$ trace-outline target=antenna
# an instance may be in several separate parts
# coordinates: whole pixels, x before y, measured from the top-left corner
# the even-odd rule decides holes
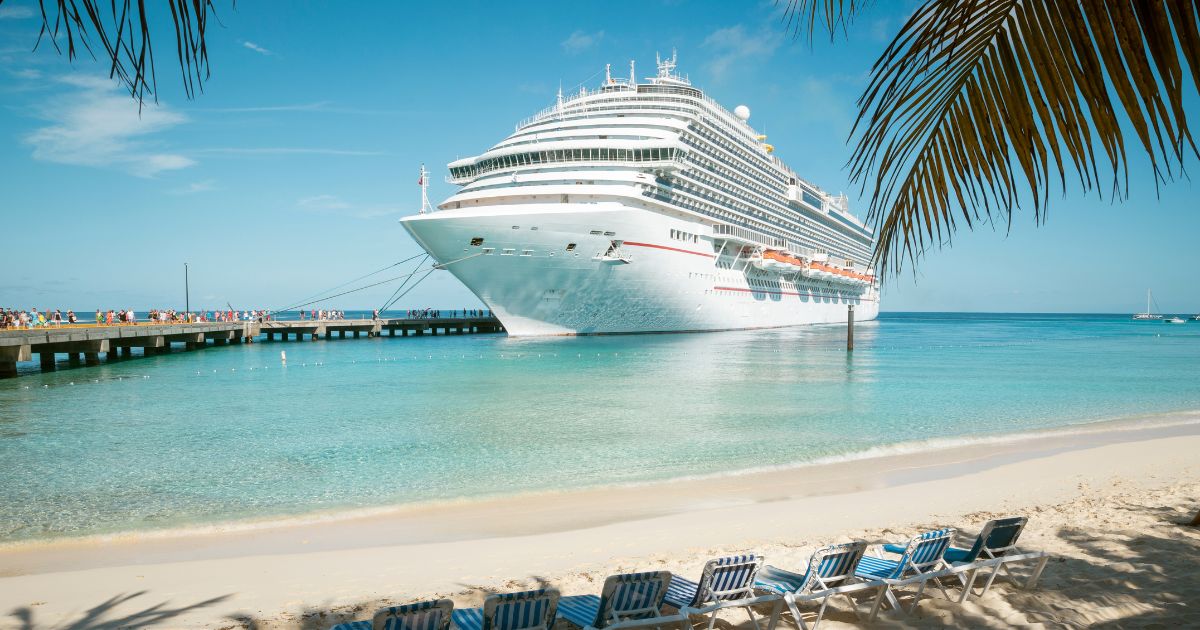
[[[631,59],[630,62],[630,85],[636,85],[635,65],[635,61]]]
[[[611,64],[606,63],[605,68],[605,84],[609,85],[613,83],[613,80],[611,74]]]
[[[420,168],[420,174],[418,183],[421,188],[421,207],[418,214],[423,214],[434,211],[433,210],[428,198],[427,192],[428,186],[428,173],[423,162]]]

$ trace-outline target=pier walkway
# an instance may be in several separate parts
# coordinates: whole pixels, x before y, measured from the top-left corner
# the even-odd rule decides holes
[[[399,331],[400,336],[432,334],[454,334],[503,332],[503,327],[495,317],[463,317],[459,318],[406,318],[392,319],[271,321],[261,324],[261,331],[267,340],[307,339],[332,339],[335,334],[342,339],[348,336],[358,337],[363,334],[369,337],[385,335],[396,336]]]
[[[401,335],[492,333],[503,332],[503,327],[495,317],[465,317],[457,318],[269,321],[265,322],[214,322],[117,325],[70,325],[0,331],[0,378],[17,377],[16,362],[33,361],[32,355],[38,355],[42,370],[55,370],[58,355],[65,354],[70,364],[99,365],[101,353],[109,361],[132,357],[132,348],[142,348],[143,356],[170,352],[173,344],[181,344],[189,351],[209,346],[252,342],[260,336],[268,340],[310,340],[367,336],[372,337]]]

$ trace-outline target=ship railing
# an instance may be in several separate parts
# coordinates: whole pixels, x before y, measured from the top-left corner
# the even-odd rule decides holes
[[[645,160],[632,159],[620,160],[569,160],[540,162],[535,164],[505,165],[500,165],[474,170],[468,175],[456,177],[448,174],[445,178],[446,183],[457,185],[468,184],[483,175],[495,173],[512,172],[538,167],[550,167],[559,168],[564,166],[609,167],[625,167],[634,166],[655,169],[681,170],[687,167],[686,153],[682,153],[676,157]]]
[[[750,244],[761,245],[765,247],[783,249],[787,248],[787,242],[783,239],[765,234],[739,226],[719,223],[713,226],[713,237]]]

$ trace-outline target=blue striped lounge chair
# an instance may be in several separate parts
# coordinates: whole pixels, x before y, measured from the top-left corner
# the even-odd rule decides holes
[[[858,605],[852,594],[867,590],[876,590],[875,601],[870,610],[878,610],[878,600],[884,596],[885,586],[881,581],[864,581],[854,575],[867,548],[865,540],[826,546],[812,553],[804,573],[796,573],[768,565],[761,570],[756,579],[755,588],[761,592],[774,593],[781,596],[788,607],[799,629],[809,630],[797,605],[820,600],[821,604],[811,630],[816,630],[825,612],[830,599],[836,595],[843,595],[849,600],[856,615],[858,614]]]
[[[550,630],[554,624],[559,596],[557,589],[544,588],[522,592],[494,594],[487,597],[482,608],[459,609],[452,611],[452,621],[458,630]]]
[[[757,596],[754,590],[755,579],[763,561],[761,557],[750,554],[713,559],[706,563],[699,582],[693,582],[677,575],[673,576],[663,602],[677,609],[682,616],[709,614],[708,630],[714,627],[717,611],[724,608],[742,607],[746,610],[756,630],[760,628],[751,606],[770,601],[776,602],[768,629],[774,628],[783,599],[777,595]]]
[[[645,628],[681,625],[687,621],[682,615],[661,616],[661,608],[672,577],[671,572],[662,571],[611,575],[607,578],[599,596],[585,595],[563,597],[559,600],[558,616],[585,630],[597,630],[633,627]]]
[[[374,615],[372,620],[356,621],[337,625],[331,630],[448,630],[454,605],[452,601],[447,599],[441,599],[379,609]]]
[[[932,580],[949,600],[949,596],[939,579],[949,574],[951,567],[943,557],[956,532],[952,527],[919,534],[902,546],[893,546],[892,549],[900,549],[898,560],[866,555],[861,558],[855,576],[865,580],[881,580],[885,583],[884,595],[891,606],[900,612],[909,613],[915,610],[928,582]],[[911,606],[906,612],[896,597],[897,589],[915,583],[919,584]],[[877,615],[880,598],[871,613],[872,619]]]

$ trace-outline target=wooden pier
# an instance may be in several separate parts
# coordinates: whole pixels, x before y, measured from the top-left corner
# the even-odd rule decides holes
[[[499,333],[505,329],[495,317],[464,317],[460,318],[429,318],[362,320],[320,320],[274,321],[261,324],[261,332],[267,341],[295,339],[332,339],[336,333],[338,338],[368,336],[366,337],[391,336],[423,335],[450,334]]]
[[[503,332],[503,327],[495,317],[465,317],[461,318],[352,320],[318,320],[247,322],[215,322],[176,324],[147,324],[100,326],[90,325],[60,326],[0,331],[0,378],[17,376],[16,362],[32,361],[37,353],[43,372],[56,369],[58,355],[66,354],[69,364],[99,365],[102,353],[109,362],[132,356],[132,348],[141,348],[144,356],[170,352],[174,344],[180,344],[189,351],[215,345],[250,342],[261,336],[267,340],[352,338],[365,337],[424,335],[488,333]]]

